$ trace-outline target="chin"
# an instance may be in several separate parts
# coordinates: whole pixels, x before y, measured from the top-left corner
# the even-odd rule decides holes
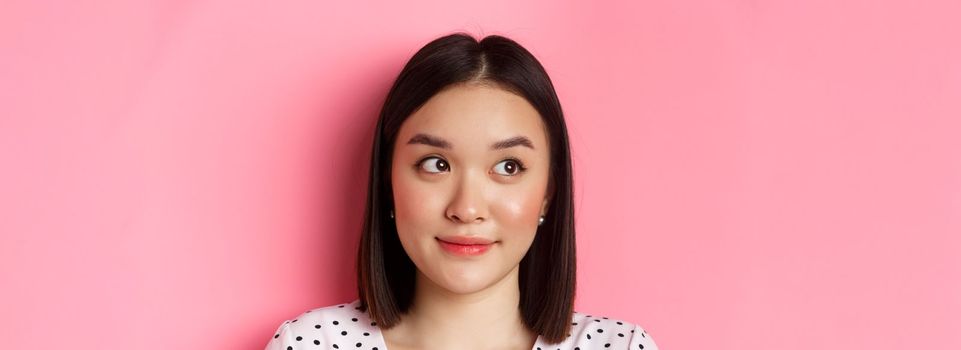
[[[475,293],[483,290],[489,285],[483,284],[465,284],[449,283],[451,284],[444,285],[443,288],[451,293],[455,294],[466,295]]]
[[[442,277],[435,281],[439,286],[453,293],[460,294],[468,294],[484,290],[497,282],[497,278],[488,272],[486,273],[478,271],[447,271],[441,272]]]

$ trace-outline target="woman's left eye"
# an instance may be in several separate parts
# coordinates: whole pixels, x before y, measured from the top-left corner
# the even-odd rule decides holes
[[[517,160],[513,159],[507,159],[496,164],[494,168],[496,173],[507,176],[514,176],[527,169]]]

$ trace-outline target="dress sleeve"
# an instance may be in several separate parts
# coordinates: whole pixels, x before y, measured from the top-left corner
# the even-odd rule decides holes
[[[289,328],[289,322],[285,321],[279,326],[275,332],[271,337],[270,341],[266,344],[265,350],[288,350],[292,349],[293,340],[292,337],[292,333]]]
[[[636,325],[632,331],[631,335],[631,339],[629,343],[629,350],[658,350],[657,346],[649,334],[643,329]]]

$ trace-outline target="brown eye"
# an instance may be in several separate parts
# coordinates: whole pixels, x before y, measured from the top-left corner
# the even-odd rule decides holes
[[[421,168],[430,173],[437,173],[444,172],[449,170],[449,164],[442,159],[435,157],[431,157],[425,159],[421,161],[420,166]]]
[[[495,172],[499,174],[509,176],[513,176],[526,169],[516,160],[512,159],[508,159],[501,162],[494,166]]]

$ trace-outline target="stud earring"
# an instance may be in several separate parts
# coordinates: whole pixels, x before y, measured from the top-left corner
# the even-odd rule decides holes
[[[392,210],[390,210],[390,218],[393,219],[394,219],[395,215],[394,217],[394,211]]]
[[[544,222],[545,218],[544,216],[540,216],[539,219],[538,227],[539,226],[541,226]]]

